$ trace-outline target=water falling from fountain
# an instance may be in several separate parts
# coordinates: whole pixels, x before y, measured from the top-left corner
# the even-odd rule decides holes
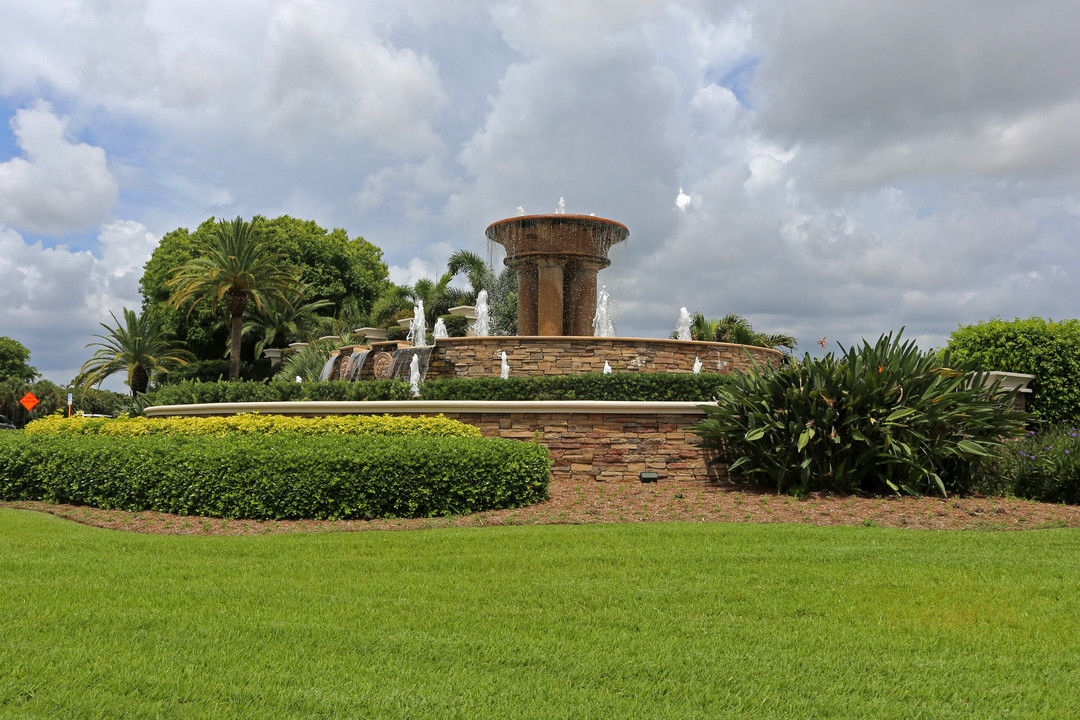
[[[324,364],[320,372],[319,379],[321,381],[325,381],[329,379],[333,371],[335,364],[338,360],[338,356],[330,356]]]
[[[593,321],[593,337],[615,337],[615,330],[609,312],[609,296],[605,286],[602,286],[598,299],[595,313]]]
[[[490,314],[488,302],[488,294],[486,290],[481,290],[477,296],[474,308],[474,312],[476,317],[472,325],[473,335],[480,337],[485,337],[490,335]]]
[[[681,307],[680,313],[676,328],[677,334],[677,339],[682,340],[692,340],[690,331],[691,321],[690,315],[686,307]]]
[[[413,354],[410,364],[410,387],[413,395],[419,395],[420,372],[419,365],[419,354]]]
[[[699,358],[700,357],[695,356],[695,361],[693,367],[693,374],[700,374],[703,366]]]
[[[433,337],[436,339],[441,339],[449,337],[443,318],[439,317],[436,322],[433,331]]]
[[[508,379],[509,375],[509,366],[506,352],[502,350],[501,355],[501,366],[500,375],[501,379]]]
[[[407,339],[412,342],[413,346],[424,346],[426,343],[426,323],[424,315],[424,305],[422,299],[418,299],[414,307],[414,317],[410,324],[410,331]]]

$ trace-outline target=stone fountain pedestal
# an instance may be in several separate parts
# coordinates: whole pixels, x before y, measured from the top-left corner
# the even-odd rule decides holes
[[[598,271],[610,265],[608,253],[611,246],[628,238],[629,230],[621,223],[591,216],[555,214],[513,217],[492,223],[486,230],[487,238],[503,245],[506,250],[505,264],[518,272],[518,336],[591,336],[596,304]]]

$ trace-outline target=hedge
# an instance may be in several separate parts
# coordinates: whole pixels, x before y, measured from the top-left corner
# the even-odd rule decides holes
[[[341,435],[237,434],[225,442],[215,438],[179,436],[110,437],[99,435],[32,435],[0,432],[0,500],[39,500],[125,510],[250,519],[424,517],[524,506],[546,499],[551,462],[547,449],[538,444],[498,439],[454,437],[356,437]]]
[[[1027,373],[1035,376],[1031,384],[1032,393],[1028,400],[1028,410],[1038,418],[1051,422],[1071,421],[1080,416],[1080,321],[1073,319],[1057,322],[1037,317],[1007,321],[998,318],[961,327],[952,333],[947,348],[955,360],[976,362],[985,370]]]
[[[489,400],[512,401],[549,400],[647,401],[682,401],[687,402],[708,401],[716,396],[718,387],[731,381],[730,375],[714,374],[638,373],[585,373],[576,375],[499,378],[432,378],[420,386],[421,395],[424,400]]]
[[[299,383],[279,380],[269,382],[231,382],[227,381],[209,382],[184,382],[164,386],[146,395],[146,406],[236,402],[332,401],[377,401],[410,399],[412,394],[408,383],[394,380],[353,381],[331,381]]]
[[[256,413],[244,413],[226,417],[114,418],[65,417],[54,415],[31,422],[24,430],[27,434],[106,435],[114,436],[175,435],[222,437],[239,433],[259,433],[266,434],[289,432],[313,435],[330,433],[351,435],[481,437],[481,431],[476,427],[441,415],[430,417],[342,415],[310,418]]]

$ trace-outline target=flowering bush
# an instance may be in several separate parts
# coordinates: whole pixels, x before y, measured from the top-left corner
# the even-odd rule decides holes
[[[995,494],[1006,494],[1036,501],[1080,504],[1080,429],[1080,423],[1050,424],[1031,431],[1021,440],[1008,444],[1000,451],[998,460],[987,468],[988,472],[978,488],[984,492]]]

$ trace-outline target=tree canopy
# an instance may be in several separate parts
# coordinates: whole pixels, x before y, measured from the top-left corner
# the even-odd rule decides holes
[[[330,305],[320,306],[327,312],[353,299],[364,314],[368,313],[374,300],[388,284],[388,271],[379,248],[360,237],[350,239],[345,229],[327,231],[314,222],[283,216],[270,220],[258,215],[251,222],[253,234],[262,242],[269,253],[280,255],[297,270],[299,281],[305,289],[307,302],[328,301]],[[187,308],[176,309],[169,306],[173,288],[166,285],[178,269],[206,252],[211,245],[218,219],[210,218],[193,231],[181,227],[166,234],[145,266],[140,286],[144,308],[202,361],[220,360],[227,349],[230,330],[223,321],[224,308],[202,303],[189,313]],[[244,355],[250,357],[256,336],[245,346]]]
[[[0,380],[13,377],[25,382],[30,382],[39,374],[37,370],[28,364],[30,352],[27,348],[17,341],[7,336],[0,336]]]

